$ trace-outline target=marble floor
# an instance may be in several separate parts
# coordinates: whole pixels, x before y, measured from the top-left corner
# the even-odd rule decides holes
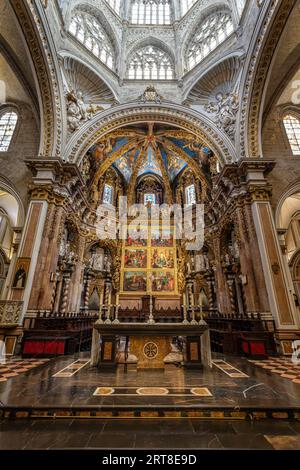
[[[300,385],[288,379],[272,373],[267,369],[257,367],[245,358],[225,357],[215,358],[215,364],[212,370],[185,370],[172,366],[164,370],[129,370],[125,372],[122,365],[117,371],[103,371],[89,367],[88,356],[82,355],[79,357],[65,356],[47,362],[20,375],[10,378],[5,382],[0,383],[0,406],[5,407],[80,407],[86,408],[93,407],[134,407],[146,409],[155,406],[160,407],[179,407],[188,409],[193,406],[200,408],[211,407],[229,407],[239,409],[243,407],[270,408],[290,408],[300,410]]]
[[[242,421],[167,420],[43,420],[19,420],[0,420],[0,450],[16,450],[23,449],[27,450],[50,449],[240,449],[263,450],[300,450],[300,422],[282,422],[265,420],[256,422]]]
[[[11,407],[23,407],[45,409],[45,414],[49,408],[69,410],[80,408],[80,419],[74,419],[62,414],[63,419],[54,419],[49,415],[48,419],[0,419],[0,450],[8,449],[132,449],[231,449],[300,450],[300,385],[253,363],[244,358],[226,357],[215,357],[213,370],[185,370],[171,366],[165,370],[129,370],[125,373],[123,365],[114,372],[90,368],[88,355],[62,357],[51,360],[0,383],[0,413]],[[253,419],[220,419],[219,409],[226,410],[228,406],[238,414],[243,407],[253,407],[257,410],[266,408],[299,410],[298,419]],[[203,410],[215,408],[214,419],[192,419],[188,410]],[[128,409],[140,410],[141,416],[143,412],[148,419],[126,419]],[[152,419],[152,409],[168,410],[163,418]],[[85,410],[100,410],[97,419],[84,418]],[[172,410],[180,410],[181,419],[171,418]],[[101,418],[106,409],[112,409],[112,414],[109,419]],[[122,418],[114,419],[115,410],[122,410]]]

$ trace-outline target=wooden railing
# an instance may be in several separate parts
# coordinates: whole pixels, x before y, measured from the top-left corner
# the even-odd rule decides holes
[[[0,301],[0,325],[1,327],[5,327],[16,326],[20,324],[21,320],[22,311],[23,303],[22,301]]]

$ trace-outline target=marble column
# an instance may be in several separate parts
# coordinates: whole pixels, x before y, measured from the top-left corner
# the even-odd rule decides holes
[[[30,294],[34,282],[36,267],[39,262],[39,254],[40,248],[43,238],[43,233],[48,207],[48,202],[45,200],[40,200],[33,198],[30,202],[18,252],[15,265],[19,260],[26,259],[27,261],[27,271],[25,284],[24,288],[13,288],[14,278],[14,273],[11,279],[10,291],[9,296],[10,300],[22,300],[23,302],[22,318],[30,307]]]
[[[259,263],[260,258],[255,257],[255,252],[252,251],[253,247],[253,241],[252,243],[252,247],[250,247],[249,230],[242,205],[235,210],[235,230],[239,248],[239,254],[240,268],[242,275],[246,276],[247,281],[244,285],[244,292],[247,312],[256,312],[260,310],[259,287],[256,283],[254,269],[254,263]]]
[[[33,282],[28,309],[32,311],[43,310],[51,310],[52,303],[53,287],[51,280],[51,274],[56,272],[59,253],[60,236],[63,229],[66,214],[62,205],[57,205],[53,203],[48,205],[47,217],[43,232],[42,242],[40,247],[38,259]]]
[[[299,328],[295,304],[290,289],[282,255],[276,231],[270,202],[266,200],[254,200],[252,204],[252,212],[258,239],[264,274],[266,282],[271,311],[278,330],[295,330]]]
[[[230,298],[229,299],[228,286],[226,281],[226,277],[223,271],[222,263],[221,263],[220,240],[218,236],[213,239],[213,246],[215,257],[215,265],[214,269],[215,273],[216,291],[217,297],[217,308],[220,313],[230,313],[231,309]]]
[[[84,253],[86,242],[84,237],[78,235],[78,240],[76,246],[76,250],[77,260],[75,264],[74,271],[71,279],[70,286],[70,295],[69,299],[68,310],[72,312],[79,311],[81,295],[82,295],[83,283],[82,281],[83,277],[84,264],[83,263]]]

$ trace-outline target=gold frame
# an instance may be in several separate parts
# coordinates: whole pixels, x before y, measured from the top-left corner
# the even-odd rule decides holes
[[[128,240],[123,240],[122,246],[121,267],[121,287],[120,294],[129,296],[144,295],[167,296],[171,296],[178,295],[177,265],[176,243],[175,241],[174,226],[171,226],[171,232],[173,232],[173,242],[172,246],[165,247],[157,246],[152,246],[152,230],[157,228],[161,230],[166,229],[170,227],[158,226],[153,226],[149,223],[141,226],[141,229],[147,229],[148,233],[147,244],[146,246],[127,246],[126,241]],[[147,287],[146,291],[130,291],[124,290],[124,278],[126,272],[146,272],[147,278]],[[170,291],[152,291],[152,282],[151,275],[154,273],[161,273],[163,272],[173,273],[174,279],[174,290]],[[147,255],[147,268],[141,268],[125,267],[125,254],[126,250],[145,250]],[[173,251],[174,263],[174,268],[152,268],[152,258],[153,252],[158,249],[162,249],[168,251]]]

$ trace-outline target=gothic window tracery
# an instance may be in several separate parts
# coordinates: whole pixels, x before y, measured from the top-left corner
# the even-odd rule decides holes
[[[106,0],[106,1],[116,13],[120,15],[121,4],[121,0]]]
[[[9,149],[10,144],[17,125],[18,117],[17,113],[13,111],[5,111],[4,113],[0,114],[0,152],[7,152]]]
[[[189,43],[187,48],[186,59],[187,69],[190,70],[200,62],[212,51],[218,47],[234,30],[232,19],[229,13],[225,12],[215,12],[204,19],[197,28]]]
[[[103,196],[103,204],[113,204],[113,190],[112,186],[111,186],[107,184],[104,185]]]
[[[170,24],[171,20],[171,4],[170,0],[132,0],[131,20],[132,24],[156,24],[160,25],[165,24]]]
[[[104,29],[97,19],[85,12],[77,12],[73,17],[69,27],[69,32],[90,51],[111,69],[114,69],[114,56],[112,44]]]
[[[186,200],[186,204],[188,205],[192,205],[196,204],[196,198],[195,185],[193,184],[191,185],[190,185],[185,188]]]
[[[174,67],[170,58],[165,52],[158,48],[151,45],[149,45],[136,51],[130,60],[127,74],[129,79],[163,80],[174,79],[175,76],[174,71]]]
[[[296,115],[289,114],[284,116],[283,121],[285,129],[289,142],[293,155],[300,155],[300,119],[295,116]]]
[[[198,0],[181,0],[180,3],[181,11],[181,15],[184,16],[194,4]]]
[[[144,196],[144,205],[148,206],[148,204],[153,205],[155,205],[156,201],[155,194],[153,193],[145,193]]]

